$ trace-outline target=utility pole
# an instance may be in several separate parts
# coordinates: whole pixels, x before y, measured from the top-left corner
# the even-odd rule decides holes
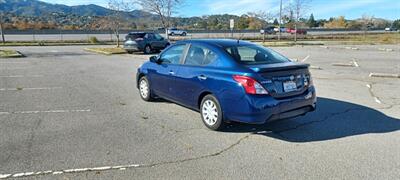
[[[281,38],[281,31],[282,17],[282,0],[280,0],[280,6],[279,21],[279,28],[278,26],[279,30],[278,28],[279,33],[278,36],[278,40],[282,39]]]
[[[3,26],[3,14],[1,14],[0,17],[0,32],[2,39],[2,43],[5,44],[5,40]]]

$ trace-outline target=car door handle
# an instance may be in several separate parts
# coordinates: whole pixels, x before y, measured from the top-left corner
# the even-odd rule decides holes
[[[207,77],[203,75],[200,75],[196,77],[200,80],[206,80],[207,78]]]
[[[169,75],[174,75],[175,73],[173,71],[169,71]]]

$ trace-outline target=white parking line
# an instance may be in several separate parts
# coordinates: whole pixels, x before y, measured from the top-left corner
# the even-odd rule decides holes
[[[77,173],[82,172],[97,171],[116,170],[125,170],[129,168],[136,168],[142,166],[138,164],[127,164],[129,165],[109,166],[98,167],[88,168],[66,169],[67,170],[52,170],[33,172],[28,172],[9,174],[0,174],[0,179],[14,178],[25,177],[30,177],[42,175],[48,175],[52,174],[53,175],[58,175],[66,173]]]
[[[354,67],[359,67],[359,65],[354,59],[353,64],[356,66]]]
[[[311,55],[307,55],[301,62],[305,62],[310,56]]]
[[[380,98],[374,97],[375,102],[380,103],[378,104],[382,104],[382,102],[378,99]]]
[[[366,87],[370,90],[371,96],[373,96],[375,102],[379,103],[377,104],[382,104],[382,101],[377,97],[372,94],[372,85],[370,84],[366,84]]]
[[[20,87],[22,88],[0,88],[0,91],[15,91],[30,90],[49,90],[58,89],[62,89],[62,87],[44,87],[30,88],[26,88]]]
[[[0,78],[23,78],[38,77],[45,77],[42,75],[9,75],[7,76],[0,76]]]
[[[310,69],[313,69],[322,70],[322,68],[318,66],[310,66]]]
[[[359,67],[359,64],[357,63],[357,59],[353,58],[352,57],[352,62],[355,67]]]
[[[0,62],[0,64],[25,64],[30,62]]]
[[[12,67],[8,68],[0,68],[0,70],[22,70],[27,69],[29,68],[23,67],[17,67],[13,68],[15,67]]]
[[[23,111],[7,112],[0,112],[0,115],[4,115],[19,114],[31,114],[48,113],[69,113],[78,112],[76,113],[83,112],[91,112],[91,110],[89,109],[82,109],[78,110],[52,110],[36,111]]]

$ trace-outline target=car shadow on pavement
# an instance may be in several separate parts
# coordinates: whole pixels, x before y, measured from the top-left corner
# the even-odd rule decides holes
[[[275,138],[291,142],[305,142],[322,141],[335,139],[358,135],[361,135],[373,133],[387,133],[400,130],[400,119],[390,117],[375,109],[360,105],[333,99],[323,98],[318,98],[317,106],[317,110],[301,117],[272,122],[261,125],[249,125],[238,123],[232,123],[225,128],[224,132],[233,133],[252,133]]]

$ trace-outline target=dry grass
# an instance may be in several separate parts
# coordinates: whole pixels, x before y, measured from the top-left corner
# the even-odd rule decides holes
[[[124,49],[120,48],[119,48],[113,47],[115,48],[85,48],[84,50],[91,52],[93,52],[107,55],[118,54],[123,54],[127,53]]]
[[[0,57],[3,58],[19,57],[23,57],[23,55],[17,51],[13,50],[0,50]]]
[[[374,34],[368,35],[370,34],[364,35],[359,35],[351,38],[349,39],[357,42],[357,41],[361,43],[372,44],[399,44],[400,42],[400,33],[386,33],[382,34]]]

